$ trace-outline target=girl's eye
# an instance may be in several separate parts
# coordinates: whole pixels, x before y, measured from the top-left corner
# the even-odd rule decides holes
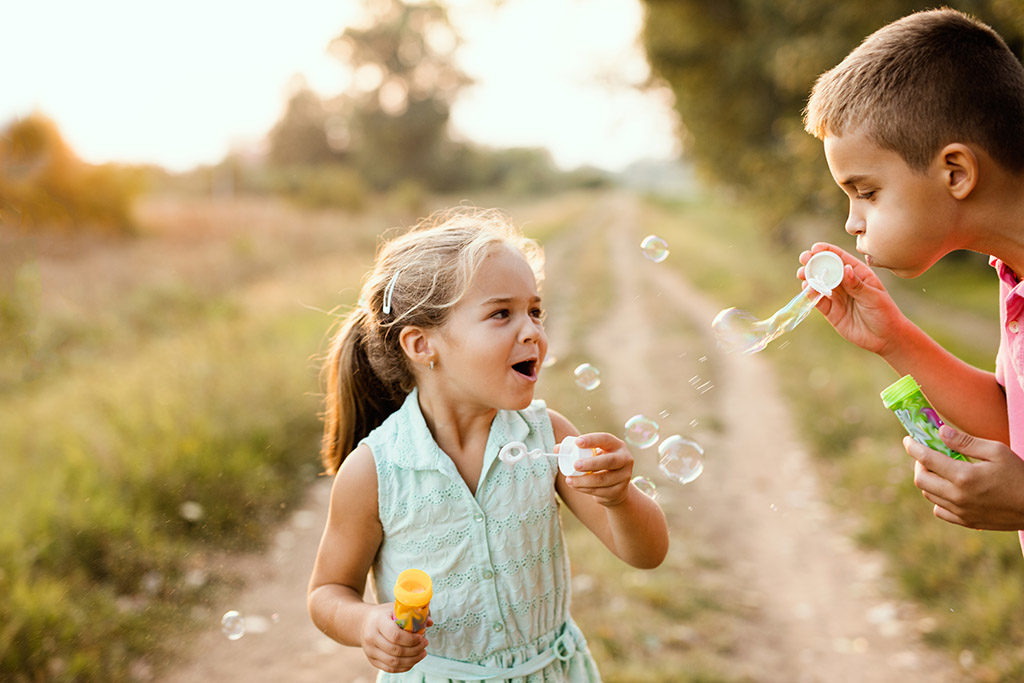
[[[501,309],[492,313],[491,316],[493,318],[504,319],[509,317],[509,313],[508,309]]]
[[[540,308],[536,308],[531,310],[531,315],[534,319],[543,321],[546,317],[546,311]]]
[[[869,200],[873,198],[875,194],[874,189],[869,191],[861,191],[856,194],[856,199],[863,200]]]

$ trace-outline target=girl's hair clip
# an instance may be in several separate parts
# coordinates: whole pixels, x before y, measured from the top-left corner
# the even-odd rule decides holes
[[[383,296],[382,311],[386,315],[391,313],[391,305],[393,292],[399,276],[401,269],[399,269],[394,274],[385,288]]]

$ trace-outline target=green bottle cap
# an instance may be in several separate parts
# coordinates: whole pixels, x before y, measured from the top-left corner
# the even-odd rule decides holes
[[[884,389],[880,394],[882,401],[886,408],[890,408],[895,404],[899,403],[916,392],[920,391],[920,387],[914,378],[909,374],[904,376]]]

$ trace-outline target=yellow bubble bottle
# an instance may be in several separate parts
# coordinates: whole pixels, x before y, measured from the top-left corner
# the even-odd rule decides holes
[[[395,602],[394,607],[394,619],[397,625],[404,630],[415,633],[424,632],[429,614],[429,603],[432,597],[432,582],[430,576],[422,570],[411,568],[403,571],[399,574],[394,587]]]

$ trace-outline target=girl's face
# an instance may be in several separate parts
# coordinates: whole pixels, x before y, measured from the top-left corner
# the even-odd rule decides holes
[[[454,307],[446,323],[435,331],[432,342],[439,366],[432,372],[440,373],[438,385],[458,403],[473,402],[489,409],[525,409],[532,400],[540,368],[547,352],[547,340],[542,322],[544,316],[534,274],[523,256],[511,248],[496,247],[484,260],[463,297]]]
[[[937,163],[922,173],[912,170],[898,153],[881,148],[862,133],[849,133],[842,136],[826,136],[824,146],[826,159],[834,179],[850,198],[850,208],[845,230],[856,238],[856,249],[863,254],[869,266],[886,268],[901,277],[914,277],[922,273],[948,252],[960,247],[953,229],[955,205],[943,181],[943,170]]]

